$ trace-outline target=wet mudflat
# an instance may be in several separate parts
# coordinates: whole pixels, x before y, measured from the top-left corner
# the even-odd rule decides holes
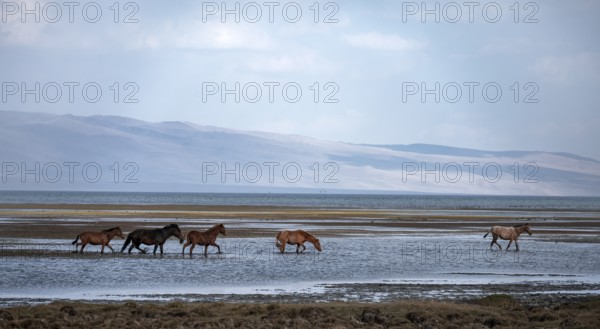
[[[181,245],[173,238],[166,243],[164,255],[153,255],[150,247],[147,254],[108,253],[100,256],[98,247],[89,246],[85,254],[74,254],[70,240],[55,239],[3,240],[1,255],[0,303],[8,304],[59,299],[82,300],[170,300],[209,301],[278,300],[289,298],[293,301],[364,301],[380,302],[411,298],[460,299],[484,296],[491,293],[511,293],[517,298],[527,298],[533,295],[587,296],[600,293],[600,244],[575,242],[552,242],[532,236],[521,237],[520,252],[490,250],[488,241],[479,235],[447,234],[433,235],[383,235],[322,238],[323,252],[317,252],[309,244],[306,253],[296,255],[294,246],[288,246],[285,254],[281,254],[275,247],[273,238],[219,238],[223,253],[216,254],[216,248],[210,247],[208,257],[202,256],[203,248],[196,248],[193,257],[181,254]],[[114,240],[114,247],[119,250],[124,240]]]
[[[2,210],[0,224],[0,327],[153,327],[325,327],[348,328],[367,326],[448,327],[589,327],[599,322],[600,268],[599,213],[591,211],[490,211],[438,210],[388,211],[247,207],[228,213],[227,207],[188,209],[186,213],[172,214],[173,209],[114,209],[109,205],[93,211],[82,205],[75,207],[57,206],[50,210],[38,207]],[[208,257],[202,257],[203,248],[197,246],[192,257],[181,254],[181,246],[174,237],[166,243],[164,256],[136,252],[99,255],[99,247],[88,246],[85,254],[74,254],[71,242],[79,232],[121,226],[126,233],[138,227],[159,227],[172,222],[179,223],[183,231],[203,230],[218,222],[226,224],[228,235],[217,239],[224,253],[218,254],[211,246]],[[520,238],[520,252],[489,250],[490,239],[481,238],[492,224],[513,224],[529,222],[535,235]],[[281,229],[304,229],[315,233],[321,240],[324,250],[320,254],[309,244],[304,254],[297,255],[291,245],[283,255],[274,246],[274,233]],[[116,238],[112,244],[119,251],[124,241]]]
[[[413,297],[459,299],[499,292],[509,292],[522,297],[534,294],[574,296],[595,295],[600,283],[600,214],[594,211],[506,210],[424,210],[306,209],[294,207],[229,207],[223,206],[182,208],[181,217],[171,217],[178,208],[161,206],[51,205],[21,205],[3,208],[0,223],[0,300],[3,305],[33,301],[62,299],[91,300],[170,300],[178,298],[189,300],[245,300],[257,295],[262,300],[278,300],[287,296],[294,301],[387,301]],[[119,225],[127,232],[139,227],[158,227],[173,222],[178,223],[183,231],[204,230],[220,221],[227,227],[228,235],[218,237],[223,253],[219,254],[211,246],[208,257],[202,257],[203,247],[196,248],[194,257],[181,256],[181,246],[174,237],[166,243],[164,255],[144,254],[110,253],[99,255],[99,247],[88,246],[84,255],[73,253],[72,239],[84,230],[99,230]],[[490,250],[490,239],[481,238],[491,225],[529,222],[534,234],[520,237],[520,252]],[[309,245],[305,254],[297,255],[291,245],[283,255],[274,246],[274,235],[280,229],[305,229],[320,237],[324,250],[319,254]],[[111,244],[119,251],[124,240],[116,238]],[[511,288],[516,284],[522,284],[526,291]],[[494,285],[508,289],[486,289]]]

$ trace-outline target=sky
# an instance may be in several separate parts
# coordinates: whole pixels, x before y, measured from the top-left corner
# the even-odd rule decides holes
[[[127,2],[55,2],[17,1],[3,1],[0,16],[0,69],[1,91],[0,110],[40,112],[80,115],[117,115],[152,121],[186,121],[225,128],[295,134],[335,141],[372,144],[401,144],[424,143],[491,150],[528,150],[568,152],[600,160],[600,115],[596,97],[600,83],[599,1],[574,1],[460,2],[358,1],[237,2],[161,1]]]

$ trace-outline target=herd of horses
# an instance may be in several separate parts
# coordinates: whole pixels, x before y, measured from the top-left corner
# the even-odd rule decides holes
[[[215,246],[221,254],[220,246],[215,242],[219,234],[226,235],[224,224],[217,224],[203,232],[191,230],[184,236],[177,224],[169,224],[162,228],[150,229],[137,229],[129,233],[121,249],[122,253],[129,245],[128,254],[135,248],[144,254],[148,251],[139,247],[143,245],[154,245],[154,255],[159,247],[163,255],[163,244],[172,236],[177,237],[181,245],[187,239],[182,249],[183,256],[186,248],[191,245],[189,250],[190,258],[196,245],[204,245],[204,256],[207,256],[208,246]],[[306,249],[304,243],[308,241],[321,253],[322,249],[319,239],[307,232],[302,230],[289,231],[285,230],[277,233],[275,244],[281,253],[285,252],[286,245],[296,245],[296,253],[303,253]],[[89,244],[94,245],[101,245],[101,254],[107,246],[113,253],[114,251],[109,242],[116,236],[124,238],[123,232],[119,226],[98,232],[84,232],[78,235],[72,243],[76,249],[81,246],[80,252],[83,253],[84,248]],[[497,243],[498,238],[509,241],[506,251],[514,240],[517,252],[519,251],[518,240],[521,233],[526,232],[532,235],[528,224],[521,224],[510,227],[500,226],[494,226],[484,235],[484,239],[491,233],[493,238],[490,246],[490,250],[495,243],[502,251],[501,245]]]
[[[221,247],[215,242],[219,234],[226,235],[226,230],[223,224],[217,224],[203,232],[193,230],[189,232],[184,236],[177,224],[169,224],[162,228],[150,229],[137,229],[129,233],[121,249],[122,253],[129,245],[128,254],[135,248],[145,254],[148,250],[139,248],[142,244],[151,246],[154,245],[154,255],[159,247],[161,255],[163,252],[163,245],[170,237],[174,236],[178,238],[181,245],[187,239],[182,249],[182,256],[185,252],[185,249],[191,245],[189,251],[190,257],[196,245],[204,245],[204,256],[207,256],[208,246],[213,246],[217,248],[219,253],[221,253]],[[81,245],[80,254],[88,244],[101,246],[101,253],[104,253],[105,246],[114,252],[110,242],[116,235],[123,239],[124,236],[120,226],[98,232],[84,232],[78,235],[72,243],[76,247],[75,254]],[[306,248],[303,244],[308,241],[320,252],[322,249],[319,240],[309,233],[302,230],[296,230],[294,231],[282,231],[277,234],[276,241],[276,245],[279,249],[281,253],[284,253],[286,244],[291,245],[296,245],[296,253],[302,253]]]

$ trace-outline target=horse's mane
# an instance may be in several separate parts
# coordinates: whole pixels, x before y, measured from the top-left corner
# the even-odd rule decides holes
[[[309,233],[305,231],[303,231],[306,236],[314,240],[318,240],[316,237]]]
[[[524,224],[520,224],[512,226],[516,228],[518,227],[527,226],[528,226],[528,223]]]
[[[207,230],[209,231],[213,231],[217,229],[221,226],[224,226],[222,225],[224,224],[221,223],[217,224],[213,226],[209,229]]]
[[[115,227],[101,231],[104,232],[108,232],[118,229],[120,229],[120,227]]]
[[[172,227],[177,228],[178,228],[178,225],[176,224],[171,223],[173,224],[169,224],[163,227],[163,229],[167,229]]]

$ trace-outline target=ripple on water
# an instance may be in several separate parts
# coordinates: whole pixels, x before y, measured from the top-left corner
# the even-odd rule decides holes
[[[194,258],[181,257],[181,245],[170,239],[165,245],[165,255],[115,254],[98,255],[99,247],[88,247],[86,255],[71,254],[71,241],[59,240],[30,240],[21,247],[43,250],[43,246],[54,246],[56,254],[38,253],[20,255],[3,247],[0,251],[0,298],[45,299],[50,298],[118,300],[146,296],[176,294],[219,295],[242,294],[325,294],[319,285],[327,283],[391,283],[456,285],[477,283],[540,282],[547,284],[600,284],[600,244],[586,243],[558,243],[536,240],[534,236],[521,238],[521,252],[505,251],[489,251],[489,239],[483,240],[480,236],[447,234],[440,236],[414,236],[333,238],[323,239],[323,253],[317,253],[309,243],[305,254],[297,255],[293,246],[289,246],[285,254],[278,253],[271,238],[223,238],[219,240],[224,253],[215,255],[216,249],[211,247],[207,258],[200,256],[204,248],[196,247]],[[115,240],[114,247],[119,249],[124,240]],[[385,299],[378,295],[373,300]]]

